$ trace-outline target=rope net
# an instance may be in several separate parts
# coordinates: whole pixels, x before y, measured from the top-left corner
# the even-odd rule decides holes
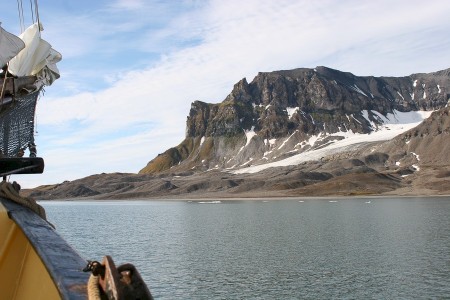
[[[37,99],[40,91],[38,90],[29,94],[16,96],[13,102],[8,104],[0,105],[0,146],[1,156],[6,157],[14,157],[21,156],[20,153],[30,145],[34,145],[34,118]]]

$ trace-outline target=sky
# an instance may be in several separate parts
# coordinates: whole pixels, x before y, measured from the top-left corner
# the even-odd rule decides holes
[[[13,176],[24,188],[76,179],[95,174],[117,172],[136,173],[158,154],[179,144],[185,138],[185,126],[191,103],[196,100],[213,103],[222,102],[238,81],[245,77],[250,83],[259,72],[306,67],[326,66],[359,75],[401,76],[450,68],[450,0],[383,0],[371,1],[349,0],[245,0],[185,0],[121,0],[95,1],[39,0],[38,4],[40,20],[44,27],[42,35],[64,58],[58,65],[62,77],[46,89],[37,105],[36,140],[38,155],[43,157],[46,164],[44,174]],[[21,32],[17,1],[0,0],[0,21],[4,29],[17,35]],[[23,1],[25,25],[32,25],[30,1]]]

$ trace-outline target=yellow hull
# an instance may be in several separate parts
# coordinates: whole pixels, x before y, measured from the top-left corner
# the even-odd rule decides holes
[[[34,299],[38,300],[51,299],[61,299],[57,288],[46,268],[27,238],[19,227],[8,216],[6,208],[0,204],[0,280],[0,289],[3,299]]]
[[[30,210],[0,197],[0,299],[28,300],[77,299],[87,299],[87,285],[89,274],[81,272],[86,263],[49,224]]]

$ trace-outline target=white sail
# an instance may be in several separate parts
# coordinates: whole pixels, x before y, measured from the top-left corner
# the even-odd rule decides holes
[[[10,60],[14,57],[25,47],[25,43],[18,37],[10,33],[5,30],[0,26],[0,68],[7,64]]]
[[[26,29],[19,37],[25,42],[25,48],[15,57],[9,62],[9,72],[16,76],[20,76],[37,75],[38,79],[42,80],[42,84],[49,85],[56,79],[59,78],[59,72],[55,64],[61,60],[61,54],[54,50],[49,43],[40,37],[40,26],[36,23]]]

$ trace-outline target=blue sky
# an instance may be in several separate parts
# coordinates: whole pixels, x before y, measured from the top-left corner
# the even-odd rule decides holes
[[[38,104],[36,141],[39,153],[46,161],[45,174],[14,177],[25,187],[62,182],[104,172],[137,172],[159,153],[182,142],[185,132],[185,123],[192,101],[197,100],[216,103],[225,99],[235,83],[245,77],[250,82],[258,72],[323,65],[360,75],[401,76],[422,72],[432,72],[450,67],[450,1],[382,0],[377,1],[335,0],[308,1],[304,0],[186,1],[124,0],[94,1],[40,0],[39,5],[40,19],[44,26],[42,37],[64,56],[58,65],[62,77],[46,89]],[[16,1],[2,1],[0,13],[1,26],[13,34],[20,34],[20,29]],[[23,1],[26,26],[31,24],[29,1]]]

